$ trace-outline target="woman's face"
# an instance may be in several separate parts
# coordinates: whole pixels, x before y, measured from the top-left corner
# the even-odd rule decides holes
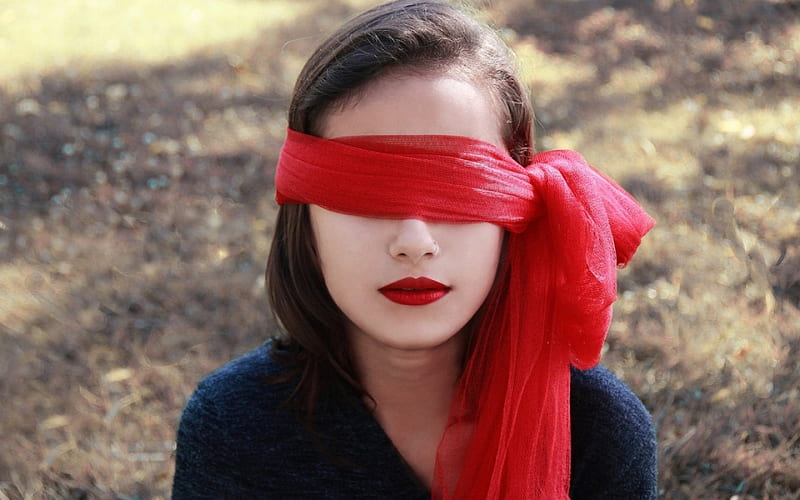
[[[387,220],[341,214],[312,205],[310,209],[311,223],[324,280],[333,299],[349,320],[348,332],[355,347],[369,343],[372,347],[411,350],[434,348],[453,340],[482,304],[493,284],[502,247],[503,228],[489,223],[450,224],[425,222],[417,219]],[[440,134],[472,137],[503,147],[498,117],[486,92],[472,84],[447,76],[406,76],[380,78],[354,101],[329,115],[324,124],[323,135],[328,138],[347,136],[396,134]]]

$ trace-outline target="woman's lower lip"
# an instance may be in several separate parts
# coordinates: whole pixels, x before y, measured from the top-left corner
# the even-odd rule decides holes
[[[449,291],[449,289],[425,289],[415,290],[393,289],[382,289],[381,292],[386,298],[393,302],[403,305],[418,306],[430,304],[444,297]]]

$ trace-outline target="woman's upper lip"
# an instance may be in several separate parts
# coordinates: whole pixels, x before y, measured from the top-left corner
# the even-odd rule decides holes
[[[380,290],[396,290],[400,289],[407,290],[432,290],[449,289],[450,287],[430,278],[424,277],[408,277],[401,279],[383,286]]]

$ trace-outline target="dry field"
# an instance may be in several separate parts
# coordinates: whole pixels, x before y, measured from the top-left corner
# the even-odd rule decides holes
[[[145,499],[169,497],[175,427],[183,404],[202,375],[263,341],[273,329],[265,303],[262,277],[274,210],[271,173],[284,132],[287,100],[296,72],[321,36],[368,1],[326,0],[134,0],[0,1],[0,449],[0,499],[43,498]],[[540,148],[572,147],[623,183],[659,221],[632,265],[620,274],[620,295],[603,362],[634,387],[657,421],[663,498],[800,498],[800,105],[800,3],[796,0],[480,0],[478,5],[516,50],[537,109],[537,141]]]

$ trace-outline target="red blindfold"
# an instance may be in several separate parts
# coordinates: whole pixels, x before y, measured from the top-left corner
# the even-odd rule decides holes
[[[579,154],[568,150],[536,153],[527,167],[516,163],[506,152],[489,143],[464,137],[399,135],[324,139],[289,130],[276,170],[277,202],[315,204],[340,213],[379,218],[413,218],[450,223],[487,222],[498,224],[510,232],[504,290],[488,299],[482,320],[452,404],[448,426],[438,448],[434,498],[566,498],[569,485],[570,436],[569,425],[569,363],[583,369],[596,365],[611,318],[611,307],[616,295],[616,268],[627,263],[654,222],[625,190],[587,164]]]

